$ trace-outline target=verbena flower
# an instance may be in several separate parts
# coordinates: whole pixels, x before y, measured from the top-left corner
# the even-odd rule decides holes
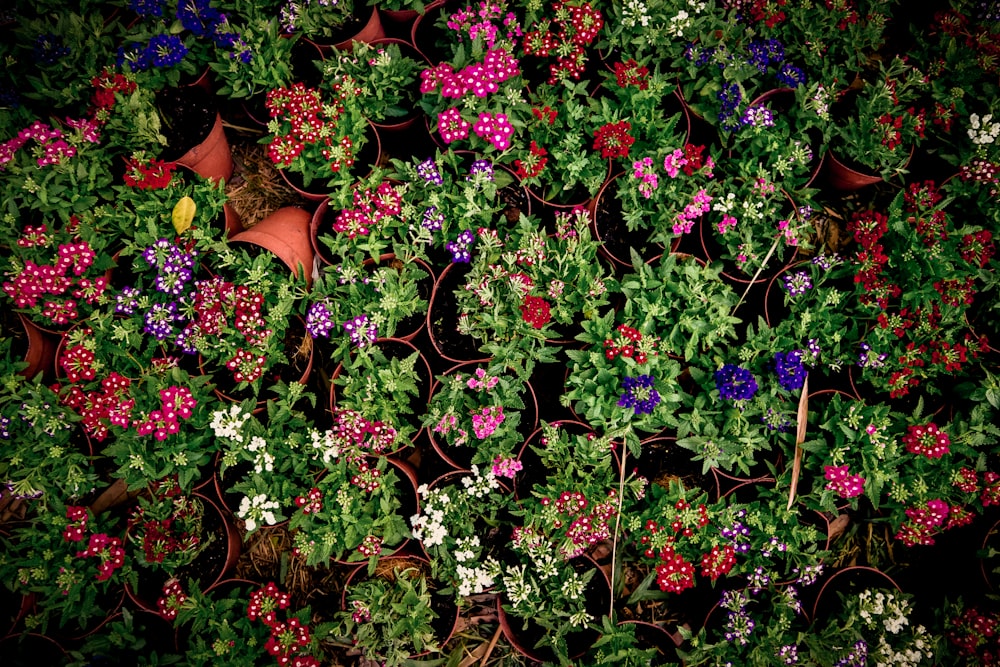
[[[622,381],[623,392],[617,404],[619,407],[632,408],[635,415],[651,414],[653,410],[660,402],[661,398],[654,386],[654,377],[650,375],[640,375],[635,377],[625,377]]]
[[[782,352],[778,352],[774,354],[775,369],[779,383],[786,391],[793,391],[802,387],[806,378],[806,372],[802,360],[802,350],[794,350],[786,353]]]
[[[162,68],[175,66],[180,63],[187,54],[188,50],[180,36],[176,35],[161,35],[153,36],[143,51],[145,56],[144,61],[153,67]]]
[[[747,400],[753,397],[758,388],[756,380],[751,372],[733,364],[726,364],[714,373],[715,382],[721,398],[728,400]]]

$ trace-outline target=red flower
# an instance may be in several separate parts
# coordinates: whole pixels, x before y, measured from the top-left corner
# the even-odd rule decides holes
[[[540,297],[527,296],[521,308],[522,317],[524,321],[536,329],[540,329],[551,320],[550,304]]]
[[[911,453],[923,455],[930,459],[940,458],[950,452],[950,437],[932,422],[925,425],[914,425],[909,427],[907,435],[903,436],[902,440],[907,450]]]
[[[594,132],[595,139],[593,148],[600,151],[603,158],[623,158],[628,156],[629,150],[635,139],[627,133],[631,130],[631,124],[627,121],[621,121],[617,123],[608,123]]]
[[[695,586],[694,579],[695,571],[693,565],[684,560],[683,556],[674,552],[673,547],[667,546],[661,553],[661,558],[663,562],[656,567],[657,583],[663,591],[679,593]]]

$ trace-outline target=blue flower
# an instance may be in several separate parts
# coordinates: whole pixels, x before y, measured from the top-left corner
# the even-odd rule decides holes
[[[779,352],[774,354],[775,368],[779,383],[785,390],[790,391],[801,389],[806,378],[806,371],[802,362],[802,350],[794,350],[786,353]]]
[[[161,35],[153,36],[144,50],[144,55],[151,65],[158,68],[175,66],[180,63],[188,52],[187,48],[180,37],[176,35]]]
[[[806,75],[801,69],[786,62],[776,76],[776,80],[781,84],[790,88],[796,88],[806,82]]]
[[[157,17],[162,17],[165,4],[165,0],[128,0],[128,8],[140,17],[144,18]]]
[[[330,332],[334,326],[334,322],[331,317],[329,310],[325,304],[321,302],[315,302],[310,307],[307,313],[306,328],[312,338],[329,337]]]
[[[625,377],[622,382],[623,392],[617,404],[619,407],[632,408],[635,415],[650,414],[662,399],[654,387],[654,378],[650,375],[640,375],[636,377]]]
[[[446,248],[452,255],[452,263],[471,263],[471,255],[469,249],[475,241],[475,237],[473,233],[469,228],[460,233],[456,240],[446,243]]]
[[[52,65],[70,53],[70,50],[65,44],[62,37],[54,33],[43,33],[38,36],[35,41],[32,56],[33,60],[43,65]]]
[[[183,27],[198,37],[215,34],[218,24],[225,20],[224,15],[210,5],[210,0],[183,0],[179,4],[176,16],[181,23]]]
[[[753,397],[758,388],[756,380],[751,372],[733,364],[726,364],[714,373],[715,382],[721,398],[728,400],[747,400]]]

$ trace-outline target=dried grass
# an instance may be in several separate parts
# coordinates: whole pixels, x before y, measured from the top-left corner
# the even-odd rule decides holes
[[[263,145],[251,142],[235,142],[232,147],[233,156],[235,165],[234,176],[225,189],[230,203],[240,215],[244,228],[250,228],[278,208],[301,203],[299,195],[287,185],[270,162]]]

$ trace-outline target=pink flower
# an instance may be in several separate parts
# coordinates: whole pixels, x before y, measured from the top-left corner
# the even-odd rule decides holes
[[[438,115],[438,130],[441,135],[443,141],[447,144],[457,140],[468,138],[470,123],[463,119],[457,108],[451,108]]]
[[[825,488],[836,493],[842,498],[849,499],[863,494],[865,479],[858,475],[849,475],[849,465],[842,466],[824,466],[824,474],[825,478],[828,482]]]
[[[510,138],[513,133],[513,127],[505,114],[499,114],[481,113],[479,119],[473,127],[474,132],[480,137],[488,141],[496,148],[502,151],[509,147],[510,143]]]

